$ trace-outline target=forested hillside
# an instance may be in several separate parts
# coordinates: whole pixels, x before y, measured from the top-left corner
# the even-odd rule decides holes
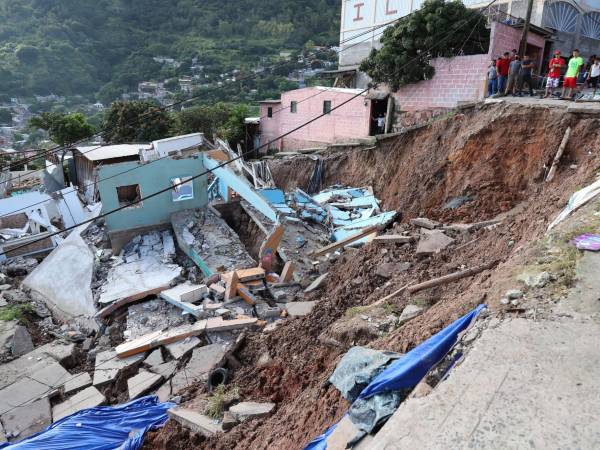
[[[45,95],[49,94],[94,96],[108,100],[148,79],[159,80],[189,74],[193,57],[209,76],[238,68],[249,70],[258,65],[262,58],[268,60],[283,50],[300,50],[309,39],[320,45],[334,44],[338,39],[340,0],[54,0],[0,0],[0,94],[15,96]],[[174,58],[182,63],[179,69],[153,60],[158,56]]]

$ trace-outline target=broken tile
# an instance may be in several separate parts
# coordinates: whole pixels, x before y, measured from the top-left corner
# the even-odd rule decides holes
[[[199,338],[195,336],[190,336],[182,340],[166,345],[165,344],[165,348],[174,359],[178,359],[182,357],[194,348],[198,346],[202,342]]]
[[[144,370],[140,370],[139,374],[127,380],[128,387],[129,399],[132,400],[144,394],[149,391],[155,386],[163,380],[162,375],[149,372]]]
[[[8,440],[15,443],[44,429],[52,423],[51,417],[50,402],[48,398],[43,398],[26,405],[17,407],[5,413],[0,417],[6,433],[15,437]]]
[[[304,316],[310,314],[316,303],[316,301],[301,301],[299,302],[294,302],[286,303],[286,309],[289,316],[293,317],[297,317]]]
[[[262,403],[249,401],[239,403],[229,408],[229,412],[238,420],[241,422],[252,419],[265,417],[271,414],[276,405],[273,403]]]
[[[102,405],[106,400],[103,394],[94,387],[91,386],[76,394],[65,401],[56,405],[52,410],[53,422],[55,422],[61,419],[84,409],[90,408]]]
[[[92,384],[92,380],[90,376],[87,372],[83,372],[72,376],[64,385],[64,394],[66,395],[74,393],[78,391],[91,385]]]
[[[176,421],[186,428],[187,428],[196,433],[209,437],[223,431],[219,423],[211,418],[196,411],[177,407],[169,410],[168,413],[169,417]]]

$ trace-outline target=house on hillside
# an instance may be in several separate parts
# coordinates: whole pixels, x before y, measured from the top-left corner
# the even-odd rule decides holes
[[[355,143],[378,133],[377,118],[385,114],[388,106],[388,94],[384,92],[364,93],[359,89],[332,88],[319,86],[299,89],[282,93],[280,100],[267,100],[260,102],[260,145],[279,151],[325,146],[331,144]],[[322,118],[296,131],[292,131],[297,127],[323,114]],[[277,137],[291,132],[292,133],[278,140]]]

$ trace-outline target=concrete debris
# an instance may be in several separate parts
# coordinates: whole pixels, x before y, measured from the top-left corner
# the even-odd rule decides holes
[[[76,394],[64,402],[56,405],[52,410],[53,423],[61,419],[77,412],[83,409],[91,408],[102,405],[106,402],[105,396],[99,391],[95,387],[91,386]]]
[[[418,227],[425,228],[431,230],[432,230],[441,226],[442,224],[436,221],[426,218],[414,218],[416,219],[411,219],[410,222],[413,226]]]
[[[168,413],[169,417],[179,423],[184,427],[189,429],[193,432],[208,437],[214,436],[214,435],[223,431],[222,427],[214,420],[209,417],[191,409],[186,409],[177,407],[169,410]]]
[[[304,291],[306,293],[310,293],[315,291],[319,289],[324,286],[328,273],[324,273],[314,280]]]
[[[424,308],[416,305],[410,304],[405,307],[402,312],[398,320],[398,326],[416,317],[421,314],[424,310]]]
[[[182,340],[169,344],[165,345],[165,348],[170,355],[175,359],[180,359],[194,348],[200,345],[201,341],[198,337],[194,336],[189,336]]]
[[[286,307],[287,312],[290,317],[298,317],[305,316],[311,313],[316,303],[315,301],[303,301],[297,302],[286,303],[285,307]]]
[[[523,291],[515,289],[514,290],[510,290],[505,293],[505,295],[508,299],[512,300],[515,299],[519,299],[523,297]]]
[[[525,284],[528,288],[542,288],[552,281],[552,275],[548,272],[544,271],[536,274],[526,272],[519,275],[517,279]]]
[[[422,235],[418,243],[416,251],[416,255],[431,255],[439,252],[445,249],[450,245],[456,241],[449,237],[442,232],[443,231],[435,230]]]
[[[68,381],[64,385],[64,394],[67,395],[75,393],[80,390],[88,387],[92,385],[92,380],[90,376],[87,372],[81,372],[83,373],[76,374],[71,377],[69,377]]]
[[[275,408],[275,403],[261,403],[248,401],[246,402],[242,402],[230,407],[229,411],[233,416],[236,419],[241,422],[248,420],[265,417],[269,416]]]
[[[130,340],[135,339],[153,332],[156,330],[164,330],[180,326],[186,324],[187,322],[180,309],[160,299],[155,299],[135,304],[129,306],[127,312],[127,324],[125,334],[125,339]]]
[[[378,267],[375,272],[376,275],[389,279],[402,272],[406,271],[410,268],[411,264],[407,262],[400,263],[384,263],[379,266]]]
[[[29,333],[26,327],[18,325],[14,329],[14,334],[12,340],[11,348],[11,352],[13,356],[21,356],[33,350],[34,348],[33,342]]]
[[[0,418],[9,441],[14,443],[43,430],[52,423],[52,418],[49,398],[45,397],[28,404],[19,406],[3,414]]]
[[[164,363],[164,361],[161,350],[160,348],[153,350],[149,355],[144,361],[144,363],[152,367],[157,366],[158,366]]]
[[[228,431],[234,427],[239,423],[238,419],[229,411],[225,411],[221,422],[221,426],[223,430],[224,431]]]
[[[141,370],[138,374],[127,381],[129,397],[130,401],[148,392],[159,383],[163,380],[163,375],[157,374],[143,370]]]
[[[228,345],[216,344],[211,344],[206,346],[200,347],[193,350],[192,356],[187,364],[175,374],[171,381],[171,394],[176,394],[178,391],[191,385],[198,381],[206,381],[210,372],[221,365],[226,355],[228,349]]]
[[[108,350],[97,354],[93,379],[93,386],[98,387],[103,386],[115,380],[121,371],[139,363],[143,360],[143,355],[136,355],[125,358],[120,358],[115,350]]]
[[[373,242],[377,244],[405,244],[413,242],[415,240],[413,236],[400,235],[394,234],[384,235],[378,236],[373,239]]]
[[[163,378],[167,380],[172,377],[176,370],[177,366],[177,361],[171,361],[151,367],[150,370],[151,371],[162,376]]]

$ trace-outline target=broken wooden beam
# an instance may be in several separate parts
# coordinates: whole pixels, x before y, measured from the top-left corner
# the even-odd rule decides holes
[[[413,236],[409,236],[393,234],[383,235],[375,237],[373,240],[374,243],[382,244],[393,243],[401,243],[401,244],[413,242],[415,240]]]
[[[311,256],[315,257],[324,255],[324,254],[332,252],[353,242],[378,231],[378,226],[370,226],[360,231],[353,235],[347,237],[339,241],[335,242],[313,252]]]
[[[559,163],[563,153],[565,149],[571,134],[571,128],[567,127],[560,145],[554,158],[552,164],[545,181],[548,182],[552,181],[556,172],[558,163]]]
[[[235,297],[237,291],[237,287],[239,279],[237,273],[238,272],[232,272],[231,277],[227,281],[224,300],[227,302],[228,301],[234,297]]]
[[[295,267],[295,265],[293,261],[289,261],[287,262],[286,262],[281,273],[279,282],[283,283],[287,283],[291,281],[292,280]]]
[[[115,348],[116,353],[120,358],[124,358],[153,349],[157,347],[184,339],[191,336],[196,336],[202,334],[205,330],[207,324],[207,320],[201,320],[191,325],[185,325],[166,330],[157,331],[142,336],[133,340],[124,342]]]
[[[257,323],[258,319],[240,315],[236,319],[228,320],[224,320],[223,317],[218,317],[207,319],[205,328],[207,332],[226,331],[249,327]]]
[[[122,298],[111,303],[97,312],[94,317],[104,318],[108,316],[118,309],[122,307],[140,300],[150,296],[157,295],[171,287],[168,284],[163,286],[141,292],[135,294],[127,297]]]
[[[274,256],[277,252],[277,251],[283,237],[285,229],[282,225],[278,225],[269,235],[266,239],[262,244],[259,251],[259,262],[262,262],[262,258],[264,257],[268,250],[272,250],[271,251]]]

